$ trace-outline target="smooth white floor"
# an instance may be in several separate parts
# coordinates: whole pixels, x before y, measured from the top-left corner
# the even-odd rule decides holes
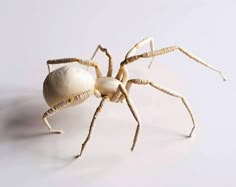
[[[10,1],[0,2],[0,19],[1,23],[0,46],[1,55],[0,86],[0,186],[38,186],[56,186],[149,186],[174,187],[197,186],[232,187],[236,185],[235,178],[236,155],[235,136],[236,129],[235,118],[235,72],[236,64],[235,59],[236,28],[234,22],[236,5],[234,1],[211,1],[207,0],[193,1],[161,1],[114,1],[85,2],[72,0],[68,1]],[[142,78],[149,79],[185,95],[191,105],[196,117],[197,127],[192,138],[185,138],[192,126],[190,117],[180,100],[164,94],[147,86],[134,86],[130,93],[143,121],[135,151],[131,154],[130,149],[136,124],[126,104],[107,103],[98,118],[91,140],[87,146],[82,158],[74,160],[73,156],[78,154],[82,142],[87,134],[90,121],[99,101],[93,96],[85,104],[62,111],[49,119],[53,127],[65,130],[64,135],[49,135],[40,117],[48,108],[42,96],[42,83],[47,74],[46,60],[56,58],[69,57],[90,58],[97,45],[101,44],[109,49],[113,55],[115,73],[126,53],[134,44],[146,36],[154,36],[156,48],[174,45],[181,45],[202,58],[212,65],[222,70],[228,79],[225,83],[217,73],[198,64],[178,52],[156,58],[151,69],[147,69],[148,61],[144,60],[128,66],[131,78]],[[107,59],[100,53],[96,58],[104,71],[106,71]],[[148,45],[138,52],[149,50]],[[89,72],[95,72],[90,67]]]

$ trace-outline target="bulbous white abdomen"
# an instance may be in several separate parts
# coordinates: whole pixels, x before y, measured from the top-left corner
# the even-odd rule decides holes
[[[59,103],[79,94],[82,92],[89,90],[94,89],[95,80],[94,79],[88,72],[82,69],[81,69],[79,64],[72,64],[70,65],[64,66],[50,73],[49,73],[44,82],[43,87],[43,93],[45,100],[50,107],[54,106]],[[82,102],[88,98],[86,98],[81,101],[77,101],[72,104],[78,104]]]

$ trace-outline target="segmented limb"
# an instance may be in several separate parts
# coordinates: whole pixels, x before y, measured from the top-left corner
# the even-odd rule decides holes
[[[49,131],[49,132],[53,133],[57,133],[59,134],[64,132],[61,130],[53,130],[50,124],[47,119],[47,118],[51,116],[57,112],[71,105],[74,101],[79,100],[83,100],[83,99],[88,97],[92,95],[95,92],[92,90],[87,90],[89,91],[82,92],[82,93],[78,95],[73,97],[74,98],[69,98],[68,100],[64,101],[61,102],[54,106],[44,113],[43,117],[42,117]]]
[[[127,59],[131,56],[133,56],[137,49],[141,48],[143,46],[148,43],[149,43],[151,51],[153,52],[154,50],[154,39],[152,37],[148,37],[146,38],[145,38],[139,42],[134,45],[134,47],[129,50],[125,57],[125,59]],[[149,64],[148,68],[150,68],[154,59],[154,56],[153,56]]]
[[[135,134],[134,136],[132,145],[131,150],[132,151],[134,150],[138,137],[140,127],[141,123],[141,121],[137,111],[130,98],[129,97],[129,96],[125,88],[121,85],[119,85],[119,89],[125,97],[127,103],[129,108],[133,115],[137,123],[138,123],[136,129]]]
[[[138,79],[133,79],[129,80],[126,86],[126,89],[128,93],[130,89],[132,84],[147,85],[148,85],[148,84],[157,89],[167,94],[175,97],[180,98],[187,110],[190,115],[192,120],[193,126],[189,135],[189,137],[191,137],[193,132],[195,128],[195,122],[194,115],[187,101],[183,95],[182,97],[182,95],[175,92],[171,90],[161,87],[157,84],[148,80]]]
[[[190,58],[208,68],[213,70],[214,71],[218,72],[220,74],[224,81],[226,80],[221,71],[210,65],[204,62],[204,61],[197,57],[192,54],[185,49],[181,47],[175,46],[170,46],[172,47],[163,48],[158,50],[145,53],[138,55],[132,56],[124,60],[120,65],[120,69],[123,69],[123,65],[124,66],[133,62],[141,58],[150,58],[156,56],[165,54],[178,50]],[[121,76],[118,74],[124,73],[121,71],[119,71],[117,75],[117,77]]]
[[[100,45],[98,45],[94,53],[91,58],[91,60],[93,60],[98,51],[99,50],[100,50],[105,53],[105,54],[108,58],[109,64],[108,68],[107,77],[112,77],[113,66],[112,57],[111,53],[105,48],[104,48]]]
[[[74,157],[77,158],[81,156],[82,156],[82,154],[86,145],[88,142],[90,138],[94,125],[94,123],[99,112],[101,112],[104,105],[105,101],[109,100],[109,98],[110,97],[107,96],[103,97],[93,116],[93,118],[90,125],[89,130],[89,132],[84,142],[83,143],[79,154]]]
[[[154,39],[152,37],[148,37],[144,39],[134,45],[134,47],[129,50],[125,57],[125,61],[126,60],[130,58],[130,56],[134,55],[134,54],[136,51],[138,49],[145,45],[145,44],[150,43],[150,48],[152,53],[154,50]],[[126,68],[126,66],[121,66],[116,76],[116,79],[121,81],[125,85],[128,80],[128,72]],[[152,63],[154,59],[154,56],[153,56],[149,64],[148,68],[150,68]]]
[[[120,77],[116,77],[116,79],[120,80],[123,84],[124,85],[126,85],[128,80],[129,75],[128,72],[127,68],[126,66],[122,66],[122,68],[121,66],[117,75],[120,75]],[[119,89],[118,89],[111,99],[112,102],[118,102],[119,99],[122,95],[124,99],[124,97]]]
[[[47,63],[49,72],[50,74],[50,64],[57,64],[66,63],[77,62],[82,65],[84,65],[90,67],[94,67],[95,69],[97,78],[103,77],[102,76],[102,75],[99,65],[95,62],[91,60],[86,60],[75,58],[62,58],[64,59],[60,59],[48,60]]]

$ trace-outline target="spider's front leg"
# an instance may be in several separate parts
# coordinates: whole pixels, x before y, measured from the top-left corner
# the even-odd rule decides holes
[[[131,146],[131,151],[133,151],[135,147],[138,137],[140,127],[141,123],[141,121],[138,113],[135,106],[134,105],[132,101],[129,96],[127,91],[122,84],[121,85],[120,84],[116,93],[115,93],[111,100],[111,101],[116,102],[118,102],[119,97],[123,94],[125,99],[126,99],[126,101],[131,112],[137,123],[137,125],[135,133],[133,140],[132,147]]]
[[[135,59],[139,59],[140,58],[139,56],[141,55],[137,55],[133,56],[137,50],[138,49],[145,45],[145,44],[149,43],[150,45],[151,52],[149,53],[153,53],[154,51],[154,39],[151,37],[147,37],[142,40],[134,45],[127,53],[125,57],[124,63],[125,62],[127,63],[125,64],[123,63],[120,68],[116,76],[116,79],[120,80],[122,83],[126,84],[126,83],[128,79],[128,72],[126,66],[126,64],[127,64],[130,63],[130,59],[131,57],[133,63],[134,59],[133,57],[138,57]],[[153,61],[155,56],[153,55],[149,64],[148,68],[150,68],[151,65]]]
[[[93,60],[99,49],[102,53],[103,51],[108,58],[108,63],[109,61],[108,68],[107,77],[112,77],[113,66],[112,57],[111,53],[108,51],[109,50],[103,47],[99,44],[97,47],[90,60]]]
[[[181,99],[187,110],[190,115],[192,120],[193,126],[190,132],[189,137],[191,137],[193,132],[195,128],[195,120],[194,115],[187,101],[184,96],[166,88],[164,88],[155,83],[148,80],[138,79],[132,79],[127,82],[126,89],[128,92],[130,89],[132,84],[145,85],[149,85],[167,94]],[[123,99],[121,96],[119,99],[119,101]]]
[[[169,47],[168,47],[153,51],[144,53],[127,58],[123,61],[122,61],[120,65],[120,69],[116,77],[119,80],[121,80],[120,77],[125,73],[126,73],[123,67],[138,60],[142,58],[152,58],[156,56],[163,55],[172,52],[177,51],[177,50],[184,54],[195,61],[196,62],[214,71],[219,73],[223,80],[225,81],[226,79],[223,75],[221,71],[218,69],[209,64],[208,64],[182,47],[176,46],[171,46]],[[126,82],[122,80],[122,81],[123,83]]]
[[[110,100],[108,99],[110,98],[106,96],[104,97],[103,97],[93,116],[93,118],[90,125],[89,130],[89,132],[84,142],[83,143],[79,154],[74,157],[76,158],[81,157],[85,147],[89,140],[93,129],[96,118],[99,112],[101,112],[105,102],[106,101]]]
[[[132,56],[133,56],[137,49],[141,48],[142,47],[146,44],[149,43],[150,45],[151,52],[155,51],[154,50],[154,41],[153,37],[149,37],[145,38],[140,41],[134,45],[134,47],[129,50],[125,57],[125,59],[127,59]],[[153,56],[149,64],[148,68],[150,68],[154,59],[154,56]]]

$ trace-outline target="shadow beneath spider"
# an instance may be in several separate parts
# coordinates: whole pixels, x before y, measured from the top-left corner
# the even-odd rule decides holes
[[[42,116],[46,110],[50,109],[46,104],[41,93],[34,91],[30,91],[26,94],[20,91],[19,93],[15,92],[15,94],[20,96],[7,96],[0,98],[0,116],[2,120],[2,123],[0,127],[0,141],[3,146],[4,144],[8,151],[13,150],[17,154],[22,153],[26,153],[31,157],[36,157],[37,159],[41,159],[44,157],[49,157],[55,159],[61,160],[63,162],[70,162],[69,160],[61,157],[60,147],[65,146],[65,141],[68,141],[69,137],[65,135],[49,133],[47,128],[42,120]],[[77,110],[75,116],[75,111],[73,112],[69,109],[59,112],[55,116],[48,118],[53,128],[60,129],[64,130],[65,134],[69,133],[70,134],[76,133],[84,130],[88,128],[86,115],[86,110],[81,110],[78,112],[79,109],[77,107],[73,107],[72,111]],[[79,119],[79,125],[75,122]],[[65,154],[66,154],[66,149],[64,150]],[[70,158],[74,157],[72,154]]]

